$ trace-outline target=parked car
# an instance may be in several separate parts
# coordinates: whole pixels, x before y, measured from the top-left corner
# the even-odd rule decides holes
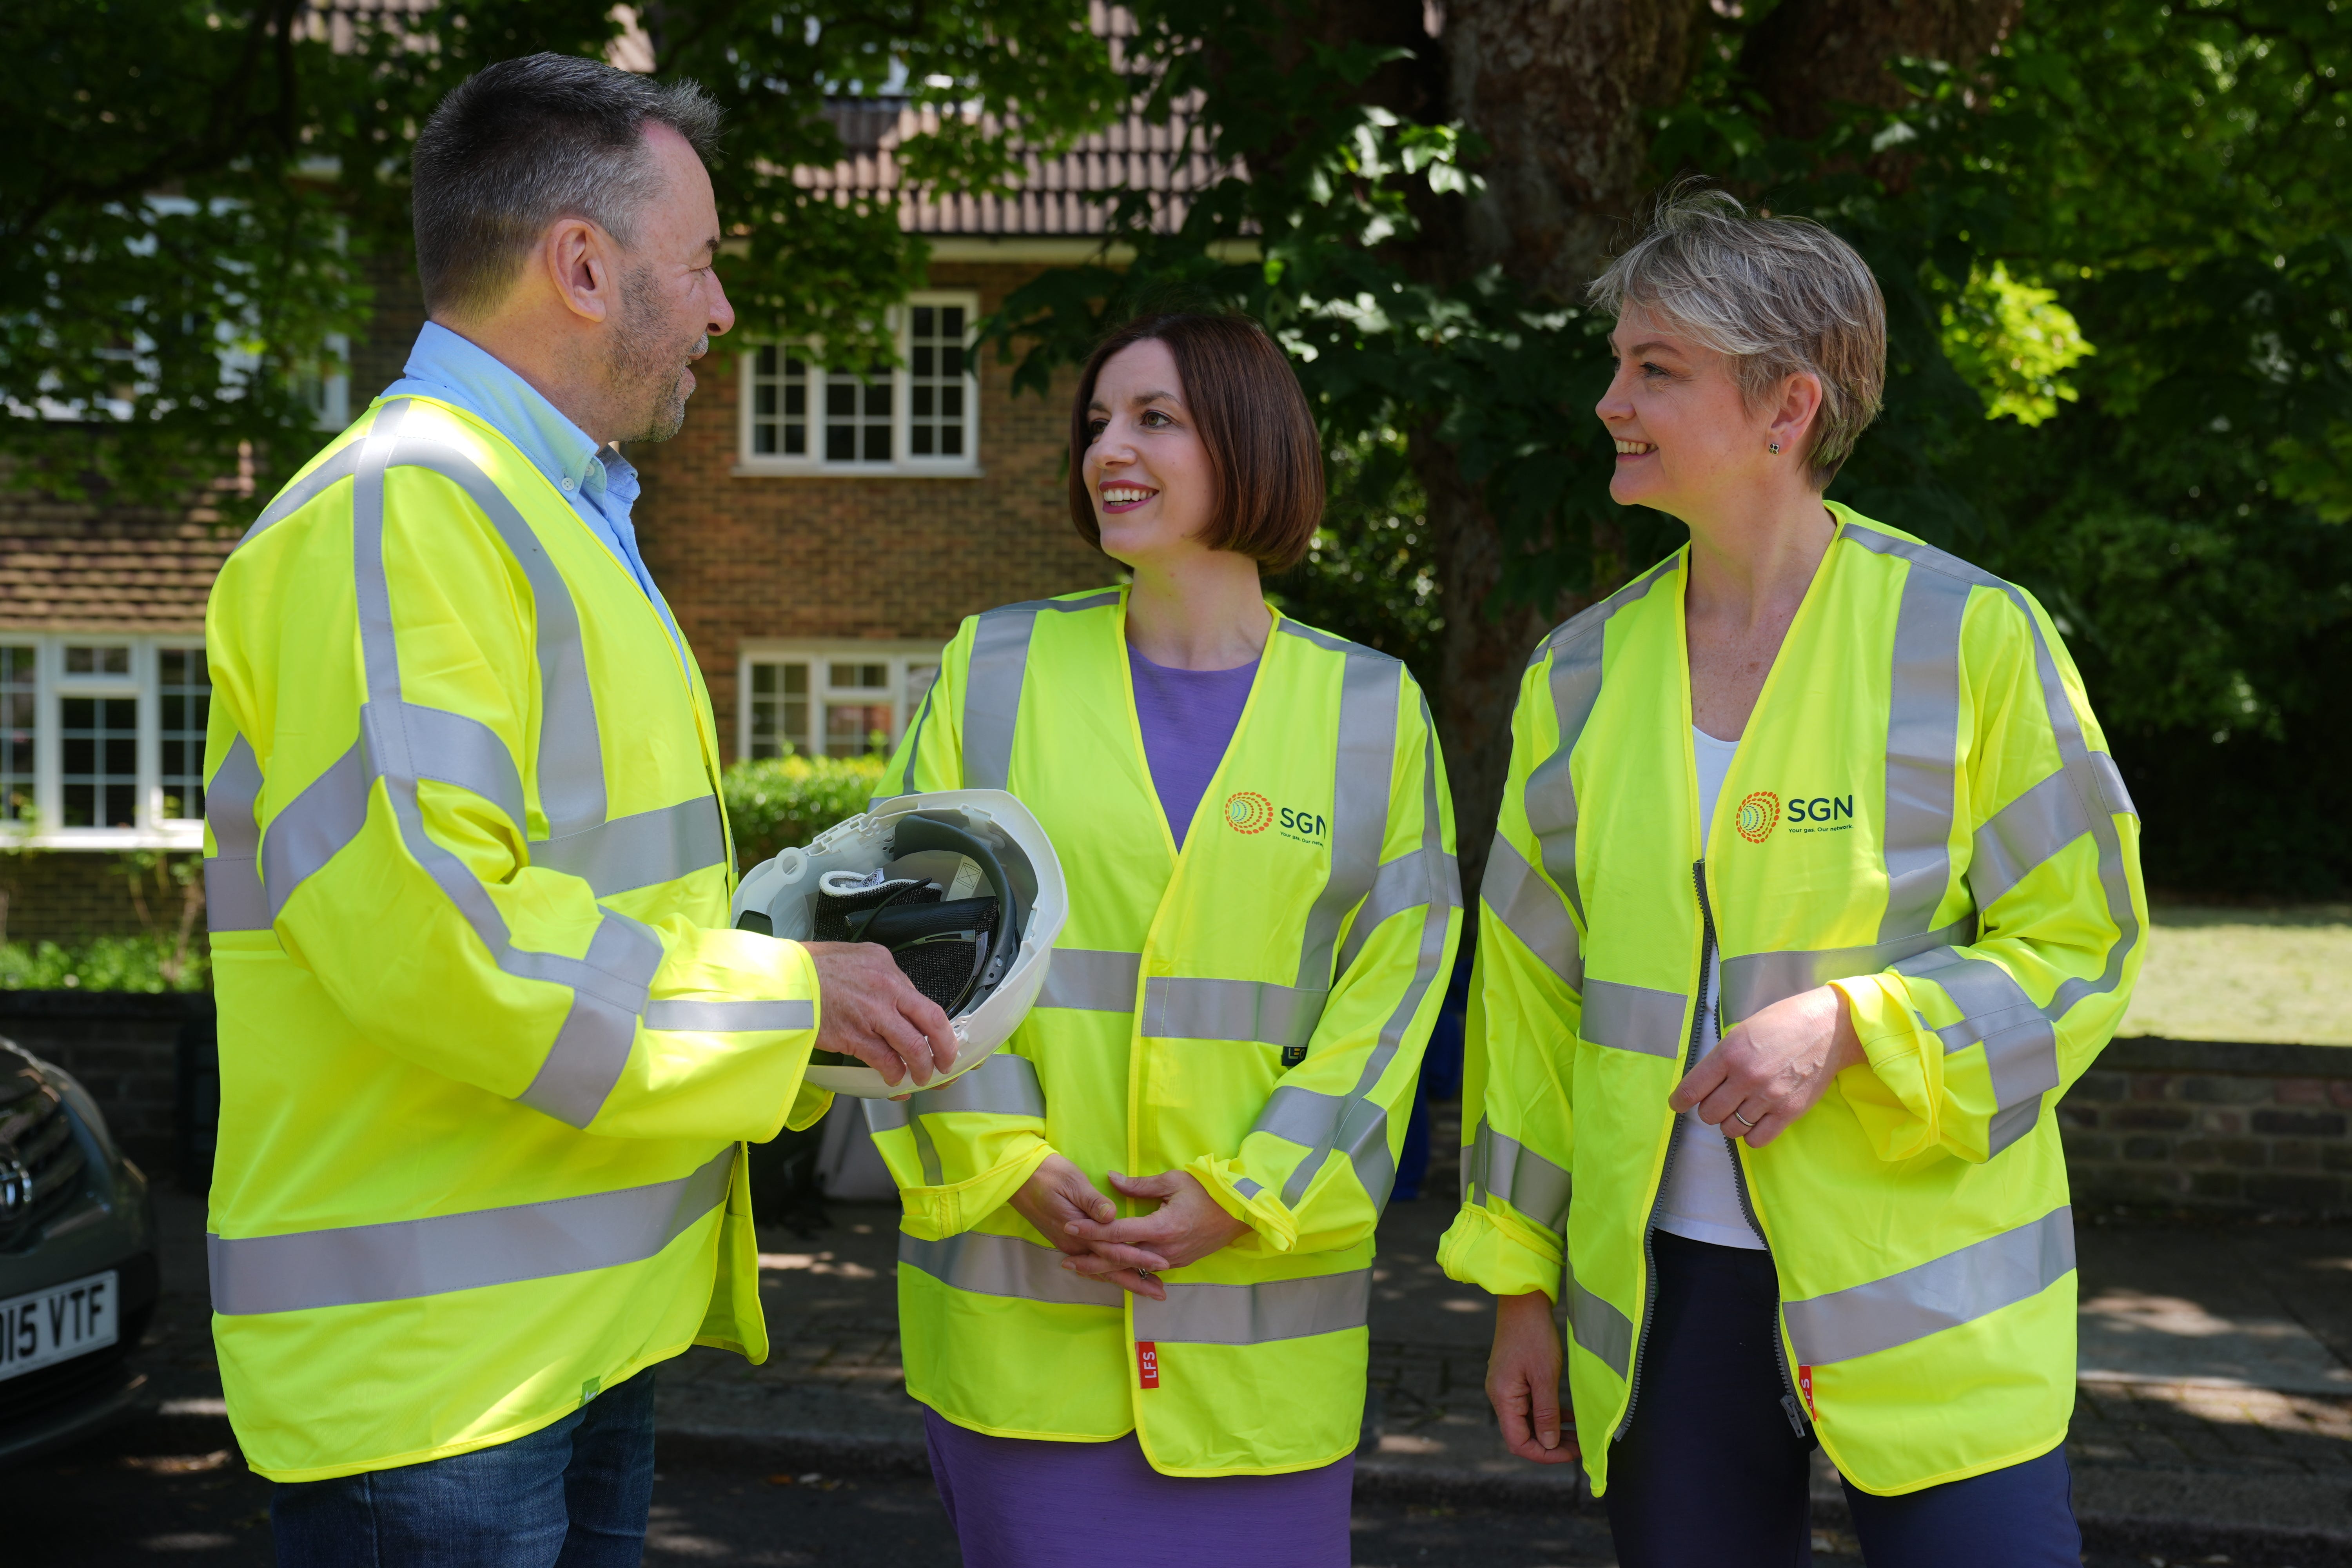
[[[142,1334],[161,1296],[156,1230],[147,1179],[116,1147],[95,1101],[71,1076],[0,1037],[0,1466],[17,1463],[92,1433],[129,1409],[143,1379],[130,1373],[126,1358]]]

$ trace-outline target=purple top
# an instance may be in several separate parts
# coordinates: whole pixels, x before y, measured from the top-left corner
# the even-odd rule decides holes
[[[1182,848],[1188,826],[1233,737],[1258,668],[1257,660],[1231,669],[1202,671],[1172,668],[1157,665],[1129,647],[1129,655],[1142,742],[1153,783],[1179,850]]]

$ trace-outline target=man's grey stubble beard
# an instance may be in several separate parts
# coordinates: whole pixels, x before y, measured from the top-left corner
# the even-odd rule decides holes
[[[623,443],[667,441],[683,426],[687,399],[683,387],[688,360],[708,351],[708,333],[698,333],[691,343],[681,344],[669,340],[661,329],[657,289],[647,268],[638,268],[626,272],[622,279],[620,317],[616,322],[606,372],[618,403],[633,411],[625,424],[629,433],[618,437]]]

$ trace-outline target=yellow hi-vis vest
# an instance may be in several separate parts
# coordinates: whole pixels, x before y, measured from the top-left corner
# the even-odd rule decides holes
[[[1832,503],[1838,528],[1748,721],[1704,844],[1700,840],[1685,626],[1686,549],[1549,636],[1524,677],[1498,834],[1485,879],[1465,1088],[1465,1206],[1440,1250],[1447,1272],[1500,1293],[1567,1290],[1573,1411],[1594,1489],[1606,1489],[1611,1444],[1635,1418],[1652,1297],[1649,1239],[1673,1145],[1667,1096],[1693,1063],[1699,1005],[1716,1005],[1725,1031],[1771,1003],[1832,982],[1847,996],[1869,1064],[1843,1072],[1809,1113],[1761,1151],[1733,1143],[1748,1207],[1778,1271],[1785,1412],[1801,1433],[1809,1422],[1846,1479],[1876,1495],[1902,1493],[1995,1469],[2048,1452],[2064,1437],[2074,1394],[2076,1280],[2068,1184],[2053,1107],[2121,1019],[2144,948],[2137,820],[2057,632],[2027,594],[1944,552]],[[1720,956],[1721,997],[1701,995],[1709,944]]]
[[[429,1460],[521,1436],[694,1342],[766,1355],[741,1142],[814,1119],[830,1100],[801,1083],[817,1018],[814,972],[801,947],[726,929],[732,879],[709,700],[674,624],[539,470],[493,428],[446,404],[381,400],[292,481],[226,562],[208,605],[207,891],[219,1015],[223,1106],[208,1226],[215,1337],[231,1420],[251,1468],[277,1480],[313,1479]]]
[[[1278,617],[1234,736],[1178,852],[1147,766],[1130,682],[1122,589],[1002,607],[964,622],[882,787],[885,795],[971,786],[1011,790],[1050,834],[1067,879],[1069,912],[1037,1005],[998,1058],[942,1089],[867,1105],[880,1147],[904,1194],[898,1280],[908,1392],[957,1425],[1008,1437],[1107,1441],[1133,1430],[1154,1468],[1176,1475],[1268,1474],[1321,1467],[1350,1453],[1361,1431],[1374,1236],[1458,933],[1460,902],[1444,770],[1419,690],[1397,660]],[[1236,1243],[1167,1276],[1164,1303],[1076,1276],[1006,1201],[1051,1152],[1061,1152],[1108,1193],[1105,1173],[1187,1170],[1248,1229]]]

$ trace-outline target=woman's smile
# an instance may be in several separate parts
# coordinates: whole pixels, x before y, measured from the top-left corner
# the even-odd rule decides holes
[[[1107,514],[1118,514],[1131,510],[1156,496],[1160,492],[1153,489],[1128,482],[1111,482],[1102,486],[1100,492],[1103,511]]]

